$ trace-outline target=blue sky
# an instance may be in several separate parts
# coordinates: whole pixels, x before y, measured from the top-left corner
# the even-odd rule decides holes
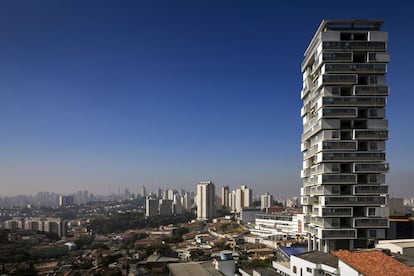
[[[414,177],[412,139],[414,131],[410,109],[414,100],[412,91],[413,33],[410,19],[414,4],[408,1],[270,1],[0,1],[0,123],[2,127],[0,149],[0,179],[2,195],[27,194],[45,191],[69,193],[87,189],[92,192],[103,194],[127,188],[136,193],[144,184],[150,192],[157,187],[166,188],[173,187],[194,190],[198,181],[212,179],[218,187],[228,184],[231,188],[245,184],[253,188],[255,194],[269,192],[279,196],[299,195],[301,166],[300,137],[302,129],[300,92],[302,87],[300,65],[306,48],[322,19],[384,19],[383,30],[388,31],[391,60],[388,69],[387,81],[391,88],[387,116],[390,122],[391,139],[387,145],[388,159],[391,165],[388,181],[393,196],[414,196],[412,185]]]

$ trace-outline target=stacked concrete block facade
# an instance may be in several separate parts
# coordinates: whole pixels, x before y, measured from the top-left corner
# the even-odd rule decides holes
[[[309,241],[309,250],[317,250],[328,252],[332,250],[345,249],[365,248],[371,245],[378,239],[385,238],[385,230],[389,225],[387,203],[388,187],[385,182],[385,176],[390,166],[386,163],[385,142],[389,137],[388,124],[386,117],[387,96],[390,92],[385,80],[389,58],[387,50],[388,33],[381,31],[382,21],[364,20],[327,20],[322,22],[306,51],[304,60],[301,67],[303,74],[303,88],[301,94],[303,105],[301,112],[303,120],[303,131],[301,149],[303,153],[303,169],[301,173],[303,184],[301,191],[301,201],[305,215],[305,229],[308,233]]]

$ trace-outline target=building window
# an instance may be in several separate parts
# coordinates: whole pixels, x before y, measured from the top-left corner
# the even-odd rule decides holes
[[[368,208],[368,216],[375,216],[375,215],[376,211],[375,213],[376,209],[374,208]]]
[[[294,273],[296,274],[297,272],[297,270],[296,266],[293,266],[293,270],[292,268],[293,272]]]
[[[312,269],[308,267],[306,269],[307,272],[312,273]]]
[[[369,236],[372,238],[376,238],[377,234],[376,236],[376,230],[369,230]]]

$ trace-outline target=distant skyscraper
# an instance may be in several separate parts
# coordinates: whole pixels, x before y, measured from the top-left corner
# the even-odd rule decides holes
[[[72,206],[73,204],[73,196],[66,196],[60,195],[59,198],[59,206],[62,207]]]
[[[388,170],[385,152],[385,142],[388,138],[388,122],[385,118],[385,110],[389,88],[384,81],[390,56],[387,50],[388,33],[380,31],[383,21],[357,20],[329,20],[322,22],[305,53],[305,58],[302,64],[303,80],[303,89],[301,95],[303,102],[301,113],[303,120],[302,150],[303,160],[301,200],[306,218],[305,229],[308,233],[310,250],[318,250],[326,252],[341,249],[365,248],[378,239],[385,238],[385,230],[388,226],[388,211],[386,207],[388,187],[385,183],[385,174]]]
[[[142,185],[142,189],[141,193],[142,197],[146,197],[147,195],[146,189],[144,185]]]
[[[262,210],[270,207],[271,205],[272,207],[273,200],[273,196],[268,193],[267,193],[263,195],[261,195],[261,208]]]
[[[215,215],[215,187],[213,182],[212,181],[208,181],[206,182],[200,182],[197,186],[197,219],[200,220],[207,220],[212,219]]]
[[[187,192],[186,191],[183,197],[181,197],[182,205],[183,209],[186,210],[190,210],[191,208],[192,203],[192,199],[189,193]]]
[[[227,209],[228,207],[229,209],[229,187],[227,186],[222,186],[221,193],[221,203],[222,207]]]
[[[162,216],[168,216],[172,214],[173,212],[173,200],[165,199],[159,199],[159,215]]]
[[[235,195],[236,194],[235,200],[235,204],[234,208],[236,212],[240,212],[242,208],[247,208],[252,206],[252,202],[253,198],[252,193],[252,189],[247,188],[247,186],[246,185],[242,185],[240,188],[236,189]]]
[[[146,197],[146,217],[158,216],[159,207],[159,204],[158,199],[154,196],[150,195]]]
[[[162,190],[159,188],[158,187],[156,194],[157,198],[160,199],[162,198]]]

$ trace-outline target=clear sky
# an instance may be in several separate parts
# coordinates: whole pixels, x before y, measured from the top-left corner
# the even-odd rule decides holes
[[[227,184],[231,188],[245,184],[253,188],[255,194],[269,192],[279,196],[299,195],[301,186],[300,171],[302,164],[300,145],[302,122],[300,115],[302,79],[300,65],[306,48],[322,19],[384,19],[383,30],[388,31],[391,60],[388,69],[387,81],[391,88],[387,113],[391,134],[387,149],[391,170],[387,177],[392,196],[414,197],[413,139],[414,129],[412,107],[414,102],[413,81],[414,43],[413,17],[414,1],[185,1],[54,1],[0,1],[0,195],[32,194],[41,191],[70,193],[86,189],[94,193],[105,194],[127,188],[136,193],[144,184],[149,192],[158,187],[165,188],[172,187],[193,190],[199,180],[213,180],[218,188]]]

